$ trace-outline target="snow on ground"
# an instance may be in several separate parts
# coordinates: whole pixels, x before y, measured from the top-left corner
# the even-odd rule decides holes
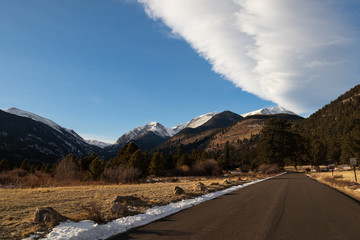
[[[59,240],[80,240],[101,239],[105,239],[117,234],[125,232],[130,229],[142,226],[180,211],[209,200],[256,183],[261,182],[271,178],[262,179],[231,187],[218,192],[210,193],[191,199],[184,200],[163,206],[156,206],[148,210],[143,214],[139,214],[134,216],[130,216],[117,219],[105,224],[100,225],[88,220],[77,222],[73,222],[69,221],[62,223],[54,228],[44,239]],[[285,174],[283,173],[279,175]]]

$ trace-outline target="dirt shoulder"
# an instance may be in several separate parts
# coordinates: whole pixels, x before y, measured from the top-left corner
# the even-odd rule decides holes
[[[105,219],[110,220],[115,218],[110,211],[111,203],[116,196],[134,196],[140,199],[138,206],[134,206],[130,214],[136,214],[142,212],[151,207],[157,205],[162,205],[190,198],[204,194],[206,192],[196,191],[193,188],[196,183],[201,182],[206,186],[209,192],[217,191],[253,180],[270,176],[271,175],[239,174],[234,174],[229,176],[220,178],[184,177],[172,178],[160,178],[152,179],[150,183],[136,184],[75,186],[67,187],[52,187],[28,189],[0,189],[0,239],[20,239],[34,232],[47,230],[45,229],[50,227],[33,223],[33,215],[37,207],[52,207],[63,215],[73,220],[84,220],[89,218],[84,210],[84,207],[94,203],[101,207],[101,212]],[[185,194],[179,195],[174,194],[174,189],[177,185],[185,190]],[[224,183],[224,179],[228,179],[229,183]]]
[[[329,172],[325,172],[313,173],[307,175],[320,182],[338,190],[360,201],[360,172],[358,169],[356,172],[358,178],[358,182],[356,183],[355,184],[354,172],[352,171],[334,171],[334,173]]]

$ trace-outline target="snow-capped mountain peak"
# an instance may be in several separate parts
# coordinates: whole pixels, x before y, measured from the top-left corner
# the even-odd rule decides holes
[[[48,119],[42,117],[33,113],[29,112],[16,108],[13,107],[5,110],[4,110],[5,112],[22,117],[26,117],[31,119],[35,121],[41,122],[49,126],[58,131],[61,131],[61,127],[59,125],[52,121]]]
[[[86,142],[92,145],[102,148],[104,148],[113,144],[109,143],[108,143],[97,140],[86,140]]]
[[[180,124],[174,127],[170,128],[166,127],[161,124],[157,122],[151,122],[145,125],[146,126],[141,126],[137,127],[130,131],[124,134],[117,140],[116,144],[122,143],[120,144],[122,144],[130,142],[130,141],[138,139],[150,132],[152,132],[159,136],[163,138],[166,138],[171,137],[183,129],[187,127],[191,128],[195,128],[200,126],[205,123],[213,117],[215,115],[219,113],[217,112],[212,112],[197,117],[188,122]]]
[[[124,134],[118,139],[117,144],[122,143],[126,143],[139,138],[145,135],[150,132],[153,132],[159,136],[163,137],[164,138],[171,137],[171,130],[168,128],[157,122],[150,122],[144,126],[140,126],[135,128],[132,130]]]
[[[189,122],[187,123],[186,127],[191,128],[196,128],[204,124],[208,121],[214,116],[218,114],[218,112],[209,112],[211,113],[204,114],[197,117],[193,119]]]
[[[22,117],[30,118],[31,119],[35,121],[43,123],[54,129],[60,133],[65,130],[66,131],[75,137],[79,139],[84,141],[81,136],[80,137],[77,133],[70,129],[64,128],[52,121],[46,118],[40,116],[36,114],[23,110],[13,107],[5,110],[4,109],[5,112]]]
[[[209,112],[211,113],[204,114],[197,117],[193,119],[188,122],[180,124],[174,127],[170,128],[170,135],[172,136],[181,131],[182,129],[187,128],[196,128],[204,124],[217,114],[219,113],[217,112]]]
[[[264,108],[254,111],[244,114],[242,114],[242,117],[245,117],[255,115],[267,115],[284,114],[297,115],[297,114],[282,107],[273,107],[271,108]]]

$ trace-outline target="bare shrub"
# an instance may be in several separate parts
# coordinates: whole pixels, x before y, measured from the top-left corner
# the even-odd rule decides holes
[[[336,179],[343,179],[343,175],[339,174],[341,175],[334,175],[333,178]]]
[[[245,164],[247,165],[242,165],[240,168],[241,172],[245,172],[246,173],[250,171],[251,169],[251,165],[249,165]]]
[[[102,206],[98,203],[94,201],[92,201],[87,205],[82,205],[81,209],[85,212],[86,216],[85,215],[86,219],[91,220],[99,224],[106,223],[106,220],[101,210],[102,208]]]
[[[263,164],[261,165],[260,165],[258,169],[261,173],[266,174],[270,174],[279,173],[280,171],[280,169],[278,165],[276,164]]]
[[[279,173],[280,171],[280,169],[278,165],[276,164],[271,164],[265,172],[265,174],[272,174]]]
[[[55,173],[55,178],[60,181],[69,181],[80,180],[81,178],[81,174],[79,170],[78,171],[77,166],[74,160],[74,157],[70,154],[66,156],[66,157],[62,159],[56,168]]]
[[[105,169],[104,174],[104,180],[108,182],[115,183],[139,183],[141,175],[141,171],[139,169],[132,167],[126,167],[120,166],[119,168],[113,169],[109,168]]]
[[[111,183],[119,183],[119,179],[118,174],[119,170],[117,169],[109,168],[105,168],[103,175],[103,178],[106,182]]]
[[[1,172],[0,175],[0,185],[9,185],[11,182],[11,177],[9,172]]]
[[[188,176],[192,173],[190,173],[190,168],[186,165],[182,165],[184,166],[177,167],[176,169],[172,169],[170,172],[171,176]]]
[[[15,169],[11,171],[10,172],[11,175],[19,177],[23,177],[29,174],[28,173],[28,172],[23,169],[18,168],[16,169]]]
[[[214,159],[209,159],[202,162],[197,162],[193,168],[192,171],[194,175],[205,176],[203,175],[212,176],[219,176],[221,175],[221,171],[217,163]]]
[[[141,173],[142,172],[138,169],[133,167],[127,167],[129,168],[125,168],[120,171],[120,177],[119,179],[121,183],[138,183],[140,179]]]
[[[265,164],[261,164],[258,169],[258,171],[262,172],[260,173],[265,173],[269,167],[269,165]]]

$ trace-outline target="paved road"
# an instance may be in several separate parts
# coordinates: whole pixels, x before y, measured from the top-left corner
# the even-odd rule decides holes
[[[333,189],[317,182],[299,173],[289,173],[284,175],[250,186],[190,208],[173,215],[144,226],[116,236],[110,240],[125,239],[149,239],[153,240],[162,239],[207,239],[271,240],[324,239],[329,240],[333,239],[350,240],[360,240],[360,203]]]

